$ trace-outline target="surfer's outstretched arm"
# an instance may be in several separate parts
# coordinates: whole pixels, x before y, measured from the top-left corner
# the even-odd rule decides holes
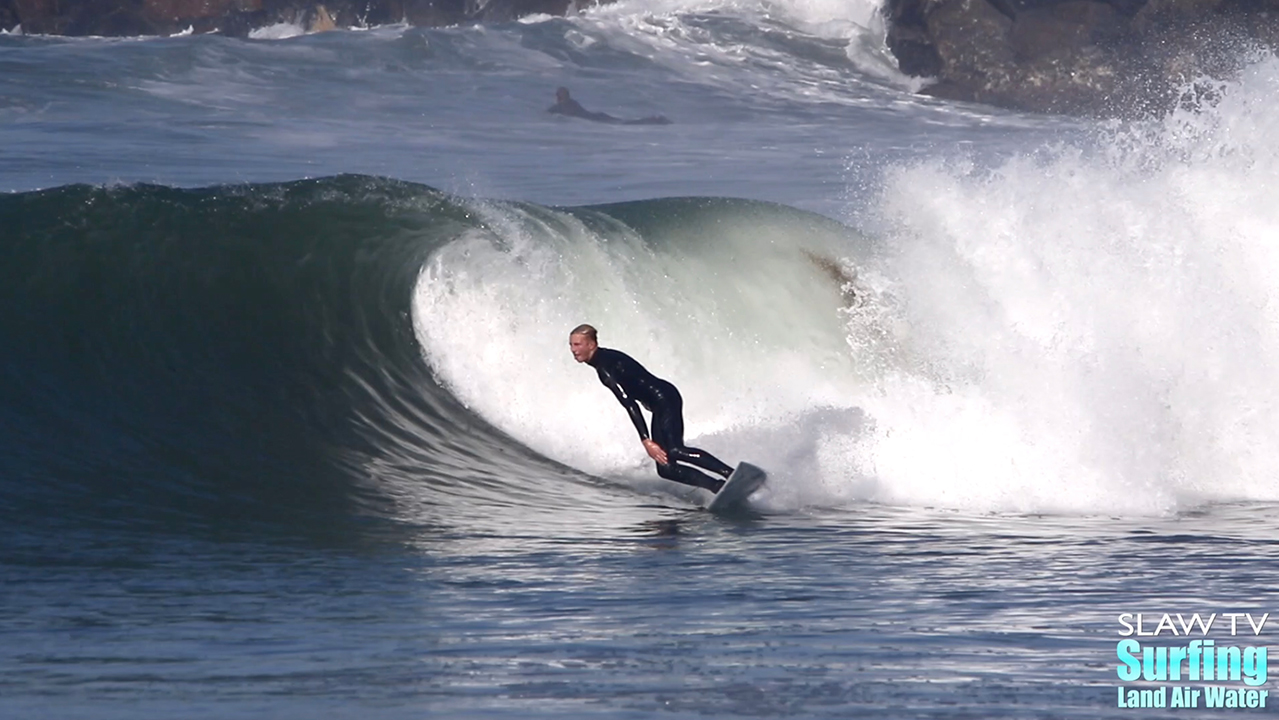
[[[639,407],[638,403],[634,398],[629,396],[616,380],[607,370],[601,368],[597,370],[601,381],[617,398],[629,415],[637,431],[642,442],[650,440],[647,423]]]

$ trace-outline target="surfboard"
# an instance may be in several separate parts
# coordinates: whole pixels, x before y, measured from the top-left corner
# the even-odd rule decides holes
[[[710,512],[721,514],[734,511],[742,508],[748,497],[764,484],[767,476],[763,469],[745,462],[741,462],[730,476],[725,484],[715,496],[707,508]]]

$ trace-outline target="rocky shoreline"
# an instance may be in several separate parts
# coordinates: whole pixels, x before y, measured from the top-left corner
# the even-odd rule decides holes
[[[256,29],[280,23],[296,24],[311,33],[347,27],[367,27],[404,22],[418,26],[443,26],[474,22],[503,22],[538,13],[563,16],[611,0],[321,0],[73,0],[0,0],[0,29],[10,30],[18,26],[23,33],[77,36],[165,36],[189,30],[197,34],[214,33],[243,38]]]
[[[923,91],[936,96],[1029,111],[1110,117],[1136,117],[1162,113],[1175,106],[1186,89],[1203,80],[1227,78],[1258,53],[1279,46],[1279,0],[887,0],[888,43],[905,74],[937,78],[938,82]]]
[[[1134,117],[1161,113],[1176,105],[1186,88],[1203,79],[1229,77],[1253,55],[1279,46],[1279,0],[886,0],[887,42],[904,73],[936,80],[922,92],[939,97],[1035,112],[1112,117]],[[533,14],[567,15],[608,0],[261,0],[0,0],[0,28],[34,34],[120,36],[169,35],[185,31],[246,37],[252,30],[280,23],[296,24],[310,32],[404,22],[425,27],[477,22],[505,22]]]

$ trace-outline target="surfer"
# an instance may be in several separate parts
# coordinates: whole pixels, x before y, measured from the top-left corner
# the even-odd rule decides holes
[[[556,103],[547,110],[552,113],[599,122],[613,124],[637,125],[644,124],[670,124],[670,120],[660,114],[637,119],[627,120],[615,117],[602,112],[587,111],[580,103],[570,97],[569,89],[560,86],[556,92]]]
[[[611,390],[629,414],[647,452],[656,463],[659,477],[717,492],[726,481],[710,476],[690,467],[676,463],[687,463],[727,478],[732,472],[732,468],[703,450],[685,446],[682,412],[682,398],[674,385],[653,375],[634,359],[622,352],[598,346],[596,328],[584,323],[570,332],[570,349],[576,361],[595,367],[601,382]],[[652,413],[652,431],[651,436],[640,408],[640,403]]]

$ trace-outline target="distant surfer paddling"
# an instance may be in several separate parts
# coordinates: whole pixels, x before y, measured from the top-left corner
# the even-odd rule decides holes
[[[634,359],[619,351],[598,346],[596,328],[583,324],[572,330],[570,336],[570,349],[576,361],[593,366],[602,383],[611,390],[628,413],[649,456],[656,462],[658,474],[663,478],[717,492],[726,483],[723,479],[712,477],[680,463],[690,464],[727,478],[733,469],[705,451],[685,446],[682,410],[682,397],[674,385],[653,375]],[[652,436],[640,408],[641,404],[652,413]]]
[[[586,110],[580,103],[570,97],[569,89],[560,86],[556,92],[556,103],[548,109],[548,112],[602,123],[632,125],[671,124],[670,120],[660,114],[637,119],[621,119],[602,112],[594,112]]]

